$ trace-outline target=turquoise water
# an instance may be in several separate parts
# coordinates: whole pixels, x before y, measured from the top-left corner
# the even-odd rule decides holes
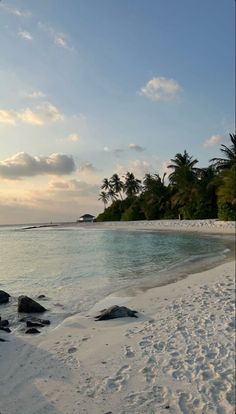
[[[166,279],[170,280],[175,278],[179,270],[189,265],[199,264],[202,260],[211,261],[224,257],[227,251],[228,246],[224,238],[220,237],[191,234],[116,230],[98,229],[90,225],[86,227],[66,227],[42,228],[27,230],[11,227],[0,227],[0,287],[16,297],[20,294],[25,294],[35,297],[40,294],[45,294],[48,299],[47,307],[55,314],[68,314],[83,311],[88,311],[92,305],[110,293],[122,288],[133,285],[138,286],[146,283],[156,285]]]

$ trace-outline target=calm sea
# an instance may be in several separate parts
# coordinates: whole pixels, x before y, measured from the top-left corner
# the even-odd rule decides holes
[[[79,312],[87,312],[98,301],[113,292],[129,286],[156,285],[167,280],[171,281],[188,270],[192,270],[204,262],[209,265],[223,259],[229,253],[229,244],[226,238],[221,237],[191,234],[139,231],[130,231],[98,228],[89,225],[78,227],[48,227],[25,230],[19,227],[0,227],[0,289],[5,290],[15,298],[22,293],[35,298],[42,293],[48,298],[42,302],[57,319]]]

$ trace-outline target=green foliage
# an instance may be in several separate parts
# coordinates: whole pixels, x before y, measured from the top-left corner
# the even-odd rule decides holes
[[[218,217],[220,220],[227,221],[235,221],[236,219],[236,206],[231,204],[232,203],[225,203],[220,200],[218,202]]]
[[[140,200],[136,199],[137,200],[134,200],[130,207],[125,210],[122,215],[121,218],[122,221],[130,221],[141,220],[145,220],[146,217],[145,216],[141,209]]]
[[[123,182],[116,173],[109,179],[105,178],[101,187],[102,191],[99,198],[104,204],[104,212],[97,217],[96,221],[142,220],[175,219],[181,216],[184,219],[205,219],[218,217],[222,220],[235,220],[236,216],[236,189],[235,174],[236,170],[235,163],[236,135],[230,135],[232,144],[229,148],[221,144],[221,150],[227,158],[223,159],[213,159],[213,164],[206,168],[195,168],[198,161],[188,154],[186,149],[183,154],[177,153],[168,167],[172,170],[169,176],[169,183],[166,185],[164,181],[165,175],[161,178],[158,174],[146,174],[142,182],[136,178],[133,173],[127,171]],[[123,201],[122,192],[126,197]],[[107,207],[109,200],[111,205]]]
[[[236,220],[236,179],[235,181],[236,175],[236,165],[227,170],[222,171],[220,175],[220,179],[221,181],[217,191],[218,199],[218,217],[222,220]]]
[[[210,160],[216,168],[216,169],[220,171],[228,169],[235,166],[236,162],[236,134],[229,134],[231,143],[231,144],[228,148],[226,145],[222,144],[220,149],[224,156],[224,158],[214,158]]]

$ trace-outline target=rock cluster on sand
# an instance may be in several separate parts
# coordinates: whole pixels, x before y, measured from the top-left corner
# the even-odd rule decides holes
[[[117,318],[128,317],[136,317],[137,319],[137,314],[136,316],[137,311],[132,310],[124,306],[119,306],[115,305],[115,306],[110,307],[107,309],[102,310],[100,315],[99,315],[94,318],[98,321],[101,320],[105,320]]]
[[[26,296],[21,295],[18,299],[18,308],[17,306],[18,313],[25,313],[29,314],[34,313],[41,313],[47,311],[44,307],[34,300]],[[50,324],[50,321],[45,319],[41,319],[31,315],[29,315],[19,319],[19,322],[25,322],[28,329],[24,332],[27,334],[36,334],[41,332],[36,328],[40,327],[44,327]],[[10,333],[12,331],[9,327],[9,320],[2,320],[0,315],[0,330],[6,332]],[[0,304],[4,304],[9,302],[10,295],[4,291],[0,290]],[[0,339],[1,342],[5,342],[5,339],[1,338]],[[46,295],[42,295],[44,299]]]

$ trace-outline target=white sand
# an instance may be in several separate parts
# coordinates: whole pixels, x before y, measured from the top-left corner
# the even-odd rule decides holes
[[[173,231],[194,232],[222,234],[235,234],[236,226],[235,221],[230,221],[226,222],[215,219],[207,219],[203,220],[164,220],[142,221],[112,222],[94,223],[90,224],[86,223],[84,224],[78,223],[78,226],[91,226],[99,228],[119,229],[142,230],[164,230]]]
[[[99,305],[95,306],[89,315],[77,315],[67,319],[58,328],[36,337],[16,336],[4,333],[0,335],[10,342],[0,343],[0,414],[70,414],[74,413],[101,414],[109,413],[118,414],[153,414],[166,413],[205,414],[216,413],[221,414],[234,412],[234,307],[234,262],[228,262],[208,271],[192,275],[176,283],[148,290],[129,300],[125,305],[139,312],[138,317],[96,322],[93,318]]]

